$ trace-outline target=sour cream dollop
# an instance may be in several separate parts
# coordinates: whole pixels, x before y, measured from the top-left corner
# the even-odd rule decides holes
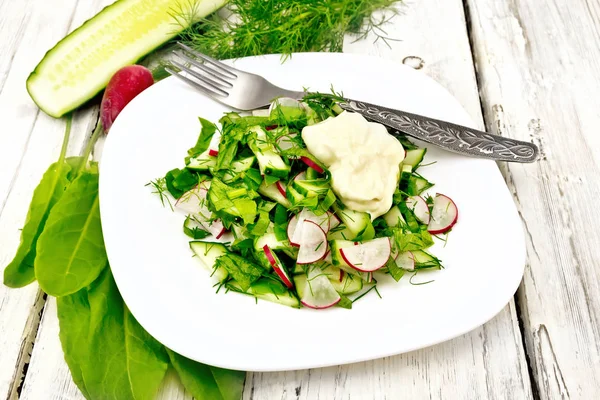
[[[345,206],[356,211],[369,212],[372,220],[384,214],[391,208],[394,192],[397,187],[400,174],[400,164],[404,158],[404,148],[398,140],[387,132],[386,128],[381,124],[367,121],[361,114],[345,112],[314,125],[306,126],[302,131],[302,137],[310,153],[327,166],[332,175],[332,189]]]

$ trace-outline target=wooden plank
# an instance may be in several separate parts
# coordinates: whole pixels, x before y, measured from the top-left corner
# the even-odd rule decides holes
[[[273,373],[249,373],[243,399],[284,399],[399,398],[449,398],[521,399],[532,398],[514,305],[512,301],[499,315],[483,327],[447,343],[407,354],[363,363],[320,369]],[[395,20],[387,33],[404,41],[390,43],[392,48],[388,49],[381,43],[373,47],[372,38],[353,44],[351,37],[347,41],[344,51],[373,54],[415,65],[423,61],[422,70],[442,83],[459,99],[477,123],[482,121],[471,55],[466,30],[462,5],[459,0],[423,0],[403,10],[405,14]],[[23,389],[23,399],[52,398],[79,399],[63,360],[57,335],[57,323],[53,301],[49,301],[44,315]],[[170,375],[161,391],[161,398],[189,398],[179,386],[176,377]]]
[[[48,166],[58,158],[66,122],[52,119],[40,113],[27,94],[24,83],[27,76],[48,48],[66,33],[72,23],[76,0],[63,1],[60,9],[49,1],[0,2],[0,50],[4,56],[0,61],[0,118],[3,122],[3,127],[0,131],[0,241],[0,265],[6,266],[14,255],[19,242],[20,230],[24,222],[33,190]],[[39,322],[39,314],[45,301],[35,284],[21,290],[12,290],[0,284],[0,378],[0,398],[6,398],[17,389],[21,382],[23,369],[28,360]],[[69,148],[71,153],[78,153],[89,130],[88,122],[98,114],[93,110],[84,110],[75,116],[72,139]]]
[[[514,195],[527,233],[529,260],[524,280],[518,294],[526,342],[536,388],[541,399],[565,398],[600,399],[600,347],[599,343],[600,289],[600,233],[597,229],[600,213],[596,203],[600,194],[600,137],[597,132],[600,121],[600,47],[600,5],[593,1],[562,2],[549,0],[542,5],[533,2],[519,1],[467,0],[473,46],[485,115],[488,127],[504,135],[537,143],[541,147],[543,159],[535,165],[508,165],[505,170],[505,177]]]
[[[322,369],[275,373],[248,373],[244,399],[359,399],[403,398],[410,399],[518,399],[533,398],[514,305],[512,301],[499,315],[479,329],[454,340],[429,348],[402,355],[361,363]],[[476,122],[482,126],[481,109],[462,5],[460,0],[420,0],[401,10],[402,14],[386,30],[391,38],[401,38],[401,42],[390,42],[391,49],[379,41],[375,47],[369,39],[355,43],[349,37],[343,51],[376,55],[401,62],[418,68],[445,86],[462,104]]]

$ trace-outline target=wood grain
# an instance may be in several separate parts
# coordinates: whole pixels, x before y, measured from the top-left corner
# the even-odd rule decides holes
[[[4,55],[0,59],[0,116],[3,126],[0,130],[0,244],[0,265],[6,266],[13,257],[19,242],[20,229],[25,218],[33,190],[49,165],[58,158],[66,122],[52,119],[40,112],[30,99],[25,89],[25,81],[27,76],[48,49],[71,29],[75,16],[76,0],[61,2],[61,8],[51,2],[30,0],[21,2],[0,2],[0,51]],[[0,285],[0,398],[14,397],[22,379],[22,373],[27,362],[40,320],[39,314],[44,304],[44,299],[35,284],[26,288],[17,290]],[[78,154],[89,131],[90,121],[96,117],[97,111],[90,109],[76,113],[69,150],[71,154]],[[88,10],[80,14],[79,18],[89,15]]]
[[[363,363],[320,369],[273,373],[249,373],[243,399],[369,399],[394,398],[471,399],[532,399],[527,368],[514,306],[512,301],[498,316],[481,328],[447,343],[407,354]],[[373,45],[373,36],[353,44],[353,38],[347,38],[344,49],[348,52],[374,54],[414,66],[443,84],[459,99],[476,122],[482,124],[481,111],[462,5],[460,0],[423,0],[409,4],[388,28],[389,36],[402,39],[387,46],[381,41]],[[54,300],[49,300],[46,304],[22,391],[22,399],[82,399],[73,383],[63,358],[58,337],[58,325]],[[10,224],[0,219],[2,236],[10,240],[10,249],[16,248],[15,229],[23,223],[26,205],[37,180],[17,192],[11,191],[7,204],[12,206]],[[21,151],[25,156],[20,170],[33,163],[29,168],[35,169],[31,174],[38,177],[57,153],[60,131],[57,127],[52,147],[54,152],[43,161],[35,162],[28,158],[30,149],[21,142],[9,143],[14,152]],[[168,375],[158,397],[166,399],[188,399],[173,373]],[[74,21],[81,21],[95,12],[104,1],[96,1],[91,4],[79,2]],[[30,311],[36,298],[35,289],[28,293],[29,304],[19,299],[19,309]],[[48,146],[49,140],[39,135],[30,139],[40,146]],[[0,179],[0,195],[9,184]],[[19,104],[29,104],[27,97],[22,97]],[[19,178],[15,179],[16,185],[27,185]],[[15,174],[20,162],[13,162]],[[47,48],[53,43],[45,43],[38,47]],[[24,320],[19,329],[23,330]],[[23,193],[19,198],[15,193]]]
[[[368,362],[322,369],[274,373],[252,373],[248,375],[244,399],[365,399],[396,398],[419,399],[423,398],[442,399],[524,399],[532,397],[528,373],[514,306],[512,302],[498,316],[481,328],[459,338],[424,350]],[[373,47],[373,37],[354,43],[352,37],[347,38],[343,51],[376,55],[415,66],[441,83],[458,99],[476,122],[482,125],[481,109],[462,5],[461,1],[447,0],[421,0],[401,9],[401,14],[386,30],[390,37],[403,40],[390,42],[391,49],[380,41]]]
[[[598,2],[585,0],[572,2],[548,1],[543,5],[522,1],[467,0],[471,22],[471,35],[487,126],[504,135],[537,143],[542,149],[543,159],[535,165],[505,167],[505,177],[515,197],[527,235],[529,258],[524,280],[518,294],[528,352],[536,388],[541,399],[577,398],[582,399],[600,398],[600,350],[599,346],[600,288],[600,233],[598,229],[600,210],[596,206],[600,193],[600,137],[597,132],[600,121],[600,45],[600,6]]]

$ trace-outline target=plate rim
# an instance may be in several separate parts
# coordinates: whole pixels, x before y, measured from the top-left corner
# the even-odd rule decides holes
[[[309,368],[318,368],[360,362],[404,353],[428,347],[456,338],[481,326],[496,316],[510,302],[522,279],[524,272],[526,260],[526,250],[524,233],[522,226],[519,232],[519,243],[521,251],[517,258],[522,261],[520,265],[519,279],[513,285],[514,289],[507,301],[487,312],[488,318],[483,321],[479,321],[473,324],[468,324],[463,328],[455,331],[450,335],[440,335],[438,339],[416,344],[412,346],[407,346],[400,351],[391,350],[363,357],[351,358],[342,361],[336,360],[329,362],[302,364],[282,368],[278,366],[272,368],[268,367],[254,368],[246,366],[229,365],[228,363],[210,362],[210,365],[229,369],[261,372],[295,370]],[[346,53],[295,53],[291,56],[297,59],[316,57],[321,58],[337,57],[348,58],[368,58],[383,63],[392,64],[410,74],[419,74],[420,77],[432,82],[441,90],[445,91],[450,98],[454,99],[469,119],[473,126],[476,126],[472,118],[456,98],[442,85],[430,77],[399,62],[370,55]],[[171,341],[163,338],[160,342],[178,353],[183,354],[189,353],[177,343],[166,343]],[[119,281],[119,271],[115,274],[113,268],[113,275],[118,288],[126,304],[131,293],[123,290]],[[102,207],[102,194],[107,184],[102,178],[105,174],[100,173],[100,208],[101,216],[106,214],[105,208]],[[272,55],[247,57],[235,61],[250,59],[280,59],[281,55],[276,54]],[[170,77],[156,83],[153,87],[168,84],[165,82],[173,82],[176,78]],[[107,135],[106,148],[110,149],[111,135]],[[132,314],[138,319],[135,310],[131,309]],[[496,168],[498,176],[502,177],[500,170]],[[110,261],[110,250],[107,244],[107,251]],[[138,98],[133,100],[132,104],[137,101],[142,101]],[[516,210],[516,206],[513,199],[512,206]],[[205,360],[195,360],[204,363],[208,362]],[[104,165],[100,163],[101,173]],[[118,125],[118,117],[114,125]],[[506,185],[504,190],[509,191]]]

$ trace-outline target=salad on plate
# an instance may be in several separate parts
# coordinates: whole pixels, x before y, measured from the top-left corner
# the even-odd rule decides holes
[[[417,172],[425,156],[426,148],[420,148],[397,133],[392,136],[382,124],[369,122],[360,115],[343,111],[337,104],[339,95],[308,94],[300,101],[287,98],[276,99],[268,109],[255,110],[250,115],[228,112],[215,124],[200,117],[201,130],[197,143],[188,150],[184,167],[172,169],[163,177],[151,182],[164,204],[166,199],[174,210],[182,214],[183,230],[190,238],[190,250],[214,279],[217,290],[232,291],[289,306],[323,309],[335,306],[351,308],[353,303],[372,290],[377,291],[377,281],[386,274],[398,282],[407,271],[415,275],[419,270],[442,269],[441,261],[427,250],[434,244],[433,237],[450,231],[458,219],[458,210],[453,200],[444,194],[423,195],[433,184]]]

